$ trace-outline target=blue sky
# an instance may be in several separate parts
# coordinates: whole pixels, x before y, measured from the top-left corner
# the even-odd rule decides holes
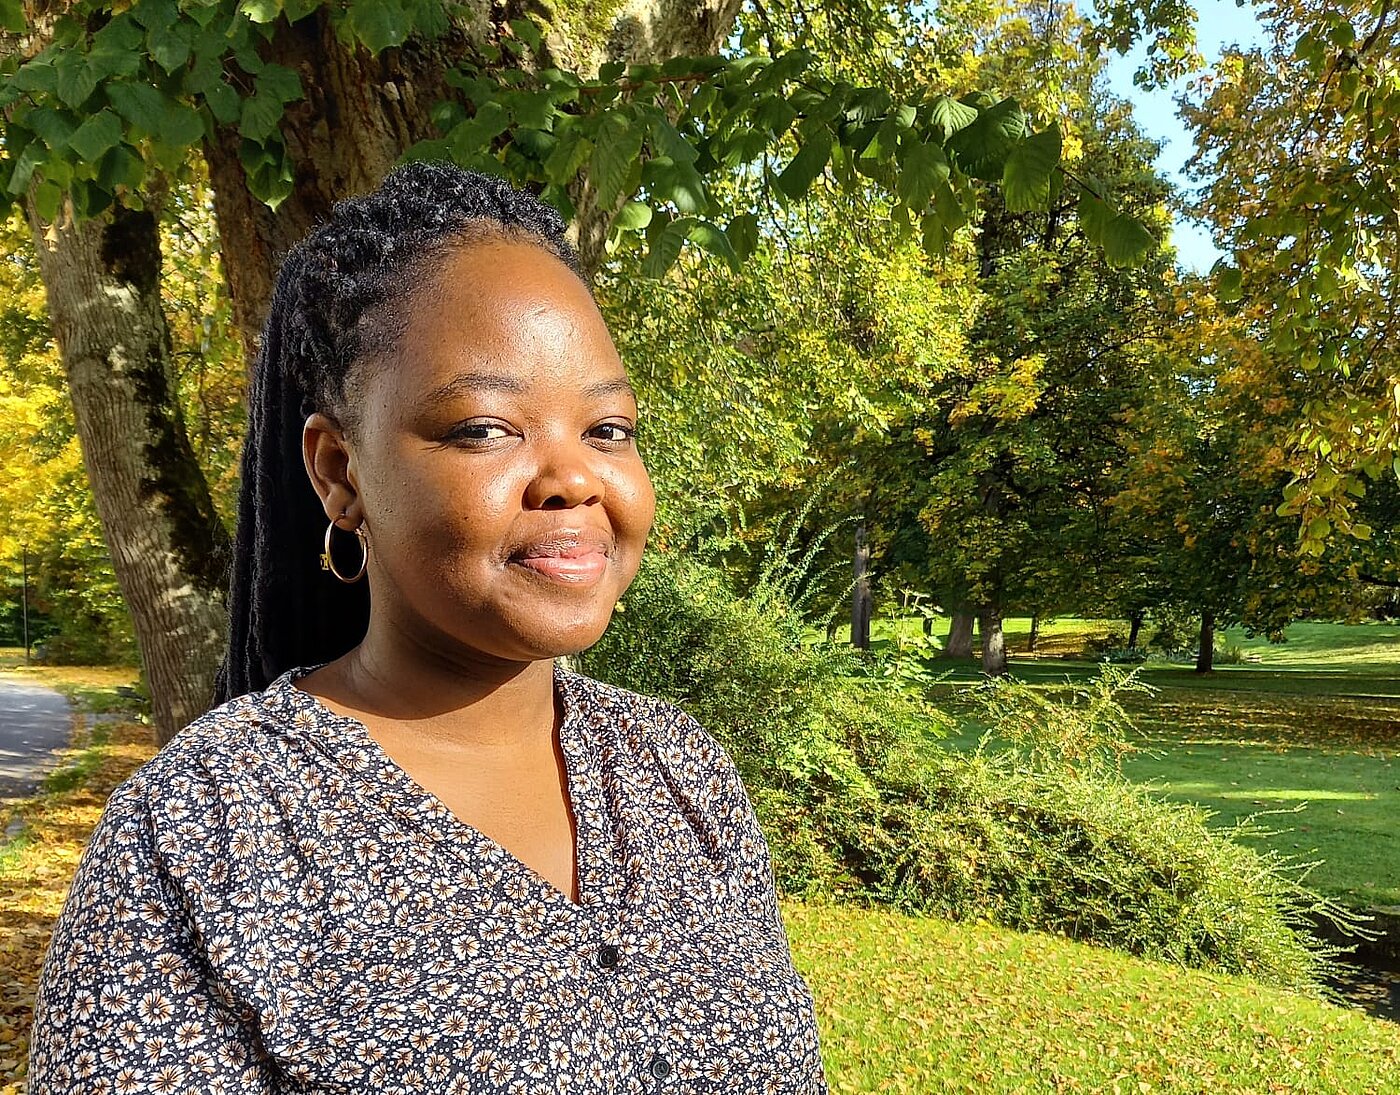
[[[1162,150],[1157,160],[1158,170],[1184,187],[1191,186],[1182,171],[1193,150],[1192,140],[1176,113],[1175,97],[1186,87],[1186,81],[1181,81],[1166,89],[1146,91],[1133,85],[1132,75],[1142,62],[1146,50],[1140,47],[1125,57],[1112,56],[1107,70],[1109,87],[1118,95],[1132,102],[1139,125],[1148,136],[1162,142]],[[1247,46],[1262,43],[1263,33],[1252,5],[1238,6],[1231,0],[1195,0],[1199,16],[1197,32],[1198,46],[1208,63],[1214,64],[1224,46],[1238,44]],[[1190,270],[1207,271],[1221,254],[1204,226],[1178,218],[1173,234],[1181,264]]]

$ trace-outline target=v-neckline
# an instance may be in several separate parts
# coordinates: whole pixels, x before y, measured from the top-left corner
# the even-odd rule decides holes
[[[552,664],[553,691],[563,709],[558,735],[565,771],[566,806],[572,821],[574,840],[574,867],[578,893],[576,901],[495,839],[464,820],[395,761],[359,718],[332,710],[319,697],[296,686],[295,682],[329,663],[289,668],[268,686],[293,709],[314,711],[318,722],[336,727],[347,742],[360,750],[368,764],[354,764],[341,752],[330,750],[331,756],[359,782],[381,793],[385,784],[374,775],[376,771],[389,774],[394,792],[407,809],[392,811],[419,824],[424,813],[446,829],[455,831],[460,843],[509,866],[551,904],[561,905],[575,913],[587,912],[602,903],[603,880],[592,873],[599,862],[593,851],[601,848],[601,834],[594,832],[595,809],[581,801],[598,783],[590,776],[591,756],[576,726],[583,715],[569,677],[576,676],[555,660]],[[461,858],[462,846],[450,848]],[[382,796],[376,796],[375,805],[382,805]]]

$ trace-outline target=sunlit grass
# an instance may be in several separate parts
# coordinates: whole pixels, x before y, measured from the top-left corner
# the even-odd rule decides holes
[[[886,912],[788,905],[784,910],[796,963],[814,991],[830,1084],[834,1092],[973,1093],[1070,1092],[1382,1093],[1395,1091],[1400,1059],[1400,1026],[1232,977],[1178,969],[1042,934],[900,916]]]

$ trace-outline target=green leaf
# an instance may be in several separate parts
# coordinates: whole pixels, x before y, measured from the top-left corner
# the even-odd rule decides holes
[[[117,115],[109,109],[105,108],[81,124],[69,139],[69,145],[84,161],[93,162],[122,140],[123,128]]]
[[[652,144],[658,155],[667,157],[677,163],[693,163],[699,156],[698,150],[676,130],[664,113],[659,110],[649,117],[648,130]]]
[[[551,134],[534,128],[519,128],[514,131],[511,141],[511,149],[516,151],[535,164],[541,164],[549,157],[557,143],[557,139]]]
[[[221,78],[218,83],[207,88],[204,93],[204,99],[215,118],[220,124],[230,124],[240,117],[242,102],[236,90]]]
[[[977,120],[979,112],[974,108],[944,95],[934,100],[930,109],[930,124],[941,132],[942,136],[945,141],[952,135]]]
[[[709,197],[703,179],[694,166],[688,163],[676,163],[663,158],[650,161],[643,165],[641,179],[650,191],[654,202],[672,202],[682,214],[699,214],[705,212],[709,204]]]
[[[938,180],[949,178],[950,170],[943,148],[935,142],[915,143],[901,158],[897,183],[897,192],[902,201],[916,214],[920,214],[928,207]]]
[[[43,139],[50,149],[61,150],[67,147],[69,139],[77,128],[77,123],[69,113],[46,106],[29,109],[22,117],[23,125]]]
[[[639,173],[643,133],[641,128],[630,123],[626,117],[616,112],[605,115],[599,127],[590,165],[590,177],[596,189],[600,203],[607,207],[631,188],[629,184],[635,168]]]
[[[158,136],[165,112],[166,98],[159,90],[147,84],[138,82],[115,82],[107,85],[106,92],[109,100],[120,115],[145,135]]]
[[[57,74],[52,57],[41,54],[20,67],[8,81],[10,88],[16,91],[25,92],[35,91],[49,93],[55,92],[57,84]]]
[[[173,73],[185,65],[190,55],[191,43],[191,27],[189,23],[178,20],[172,23],[156,25],[150,28],[147,37],[147,45],[151,56],[166,73]]]
[[[1045,130],[1020,141],[1015,145],[1007,159],[1002,178],[1003,196],[1008,209],[1013,212],[1026,212],[1046,209],[1049,204],[1052,179],[1060,162],[1062,142],[1060,129],[1057,122]]]
[[[179,17],[175,0],[137,0],[130,7],[131,15],[136,22],[148,29],[171,26]]]
[[[798,152],[778,177],[775,184],[790,198],[796,201],[805,195],[817,177],[823,173],[831,156],[834,138],[830,130],[823,125],[808,126],[804,124],[801,144]]]
[[[653,217],[653,210],[647,203],[638,201],[630,201],[625,203],[614,220],[613,226],[625,230],[638,230],[646,228],[650,223]]]
[[[45,180],[34,186],[31,192],[31,201],[34,209],[43,222],[53,222],[56,218],[64,192],[62,187],[49,180]]]
[[[119,144],[108,151],[98,164],[97,181],[101,186],[109,191],[115,191],[119,186],[137,190],[145,181],[146,167],[141,158],[128,146]]]
[[[242,0],[237,9],[253,22],[259,24],[265,24],[273,22],[282,11],[282,5],[281,0]]]
[[[250,192],[275,210],[291,192],[294,177],[291,162],[280,142],[262,145],[244,139],[240,146],[240,159],[243,164]]]
[[[55,61],[56,91],[61,101],[74,108],[80,108],[92,94],[97,85],[97,76],[88,62],[86,55],[75,50],[62,52]]]
[[[7,184],[7,190],[12,196],[26,192],[36,167],[47,157],[47,149],[41,140],[31,140],[14,161]]]
[[[571,131],[568,135],[561,137],[553,150],[544,163],[545,174],[551,183],[562,185],[573,180],[581,168],[588,160],[593,150],[593,143],[576,131]]]
[[[1008,156],[1025,132],[1025,116],[1014,99],[1006,99],[982,111],[976,120],[951,136],[947,142],[947,147],[963,172],[972,177],[988,181],[1001,180]]]
[[[1081,189],[1077,209],[1078,219],[1086,237],[1101,248],[1114,212],[1104,202],[1088,189]]]
[[[350,6],[348,13],[348,24],[353,35],[373,54],[377,54],[384,49],[399,45],[406,39],[411,29],[411,20],[396,0],[358,0]]]
[[[759,241],[759,227],[757,214],[744,213],[732,218],[725,230],[732,248],[740,262],[746,260],[756,251]]]
[[[1139,264],[1157,245],[1157,241],[1144,224],[1127,214],[1113,211],[1106,203],[1087,190],[1082,190],[1078,208],[1080,224],[1087,238],[1102,248],[1106,260],[1111,266],[1125,267]]]
[[[1238,268],[1228,264],[1224,260],[1220,260],[1212,270],[1215,276],[1217,296],[1222,302],[1231,302],[1241,300],[1242,274]]]
[[[754,114],[755,125],[766,131],[775,139],[782,136],[798,117],[798,111],[782,96],[771,96],[762,102]]]
[[[653,221],[651,228],[647,233],[647,251],[640,266],[644,276],[658,280],[663,278],[679,257],[685,238],[683,231],[676,228],[676,224],[658,219]]]
[[[93,35],[91,47],[87,54],[88,63],[97,79],[102,82],[114,76],[133,76],[139,71],[142,63],[142,44],[145,36],[128,11],[115,16],[104,26]]]
[[[689,217],[677,219],[673,227],[683,230],[687,238],[709,253],[725,260],[734,270],[739,267],[740,261],[726,233],[710,221]]]
[[[76,215],[80,218],[89,218],[99,215],[114,203],[112,194],[90,180],[76,180],[70,185],[68,193]]]
[[[954,190],[948,177],[940,176],[935,180],[933,209],[921,218],[920,224],[923,246],[929,256],[935,258],[946,254],[958,230],[968,223],[968,214]]]
[[[512,19],[509,24],[514,35],[533,51],[538,52],[542,47],[543,41],[540,29],[533,21],[527,18]]]
[[[295,70],[283,65],[268,63],[255,79],[255,94],[266,94],[274,97],[282,103],[299,100],[303,97],[303,90],[299,76]]]
[[[242,136],[250,140],[261,143],[276,131],[284,112],[283,105],[276,97],[264,94],[257,94],[242,101],[239,122],[239,131]]]
[[[0,29],[17,34],[22,34],[26,32],[27,26],[22,0],[0,0]]]

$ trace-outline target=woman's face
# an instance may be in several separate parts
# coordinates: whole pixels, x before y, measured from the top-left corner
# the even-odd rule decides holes
[[[434,288],[420,293],[394,360],[369,364],[356,386],[358,415],[343,474],[354,490],[344,528],[361,518],[369,541],[371,611],[416,642],[511,661],[530,661],[581,651],[601,637],[616,603],[635,575],[656,508],[653,489],[635,443],[637,404],[608,331],[586,287],[563,263],[537,245],[486,240],[445,258]],[[329,514],[345,503],[326,498]]]

